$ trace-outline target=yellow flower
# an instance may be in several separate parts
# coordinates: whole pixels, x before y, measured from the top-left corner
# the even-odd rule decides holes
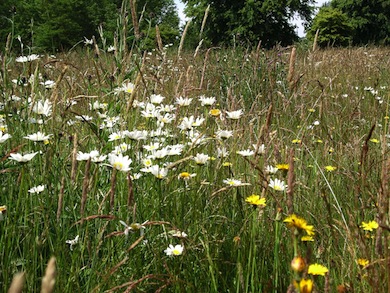
[[[362,222],[361,226],[359,227],[364,228],[362,229],[366,231],[370,231],[372,232],[373,230],[378,228],[379,227],[378,223],[374,220],[372,221],[365,223],[367,222]]]
[[[210,115],[216,117],[220,116],[221,115],[221,111],[218,109],[211,109],[209,112]]]
[[[292,140],[292,143],[296,144],[300,144],[301,142],[301,140],[299,139],[296,139]]]
[[[329,172],[330,172],[334,171],[338,168],[330,165],[327,166],[325,166],[325,170]]]
[[[0,206],[0,221],[2,221],[4,217],[3,215],[6,213],[7,209],[8,208],[4,205],[5,206]]]
[[[381,141],[377,140],[379,139],[373,138],[369,140],[374,143],[378,143]]]
[[[289,164],[277,164],[276,167],[278,170],[288,170],[289,168]]]
[[[315,109],[311,108],[307,110],[312,113],[315,112]]]
[[[232,165],[232,163],[230,162],[224,162],[222,165],[222,166],[227,167],[231,167]]]
[[[301,281],[299,283],[299,292],[302,293],[311,293],[313,288],[313,283],[311,279],[301,279]]]
[[[308,225],[306,220],[294,214],[293,214],[289,216],[283,221],[283,222],[287,223],[289,227],[292,227],[302,231],[304,231],[308,234],[306,235],[312,236],[316,233],[314,233],[314,228],[312,225]]]
[[[265,198],[261,198],[259,195],[253,194],[252,195],[246,198],[245,201],[250,204],[254,206],[262,206],[262,207],[266,206],[266,200]]]
[[[193,177],[197,176],[196,175],[195,173],[193,174],[188,173],[190,172],[182,172],[178,175],[178,179],[182,179],[186,181],[192,178]]]
[[[363,266],[361,267],[365,267],[369,264],[369,260],[360,258],[357,260],[358,265]]]
[[[314,275],[318,275],[325,276],[326,272],[327,274],[329,270],[324,266],[319,264],[311,264],[308,269],[308,274]]]
[[[306,236],[302,236],[301,239],[302,242],[313,242],[314,240],[313,236],[305,235]]]

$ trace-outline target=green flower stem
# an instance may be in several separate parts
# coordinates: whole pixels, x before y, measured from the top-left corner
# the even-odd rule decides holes
[[[279,268],[280,262],[279,257],[280,237],[280,227],[281,215],[280,211],[278,211],[275,220],[275,235],[274,254],[274,272],[273,277],[274,275],[274,281],[273,292],[279,292],[278,288],[279,278]]]

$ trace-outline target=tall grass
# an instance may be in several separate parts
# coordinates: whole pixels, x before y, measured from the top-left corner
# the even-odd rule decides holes
[[[153,51],[140,54],[109,53],[101,50],[98,56],[87,48],[23,63],[17,63],[12,55],[4,56],[1,77],[2,131],[13,136],[0,144],[1,205],[7,205],[0,226],[1,267],[0,282],[3,293],[7,291],[15,274],[23,272],[27,292],[40,291],[48,260],[54,255],[56,261],[55,289],[65,292],[128,292],[132,290],[166,292],[284,292],[296,280],[312,278],[317,292],[343,290],[387,292],[389,285],[388,221],[389,119],[389,50],[382,48],[335,49],[311,51],[296,49],[294,58],[290,58],[291,48],[278,48],[273,50],[213,49],[192,53],[165,47],[163,51]],[[117,171],[106,159],[103,163],[77,160],[77,153],[95,150],[107,155],[123,143],[120,152],[132,159],[130,172]],[[142,170],[142,159],[154,154],[144,146],[159,142],[157,149],[182,143],[181,154],[152,159],[153,163],[168,170],[167,176],[160,179]],[[164,95],[163,105],[174,105],[170,112],[158,102],[160,114],[174,114],[174,120],[161,126],[155,117],[145,118],[143,104],[150,102],[153,94]],[[293,212],[304,219],[315,228],[314,241],[301,242],[296,231],[282,221]],[[206,119],[201,125],[192,127],[201,135],[190,141],[185,130],[178,129],[184,118],[192,115]],[[128,130],[148,131],[144,139],[132,139],[127,135],[120,139],[109,141],[110,134]],[[52,115],[36,115],[33,104],[42,100],[52,101]],[[307,275],[307,266],[314,263],[323,264],[330,272],[324,277]],[[39,152],[30,162],[22,163],[10,160],[10,154],[16,153]],[[289,266],[296,255],[302,256],[307,264],[298,277]],[[39,131],[52,135],[46,143],[29,141],[23,137]],[[253,193],[266,198],[266,206],[254,206],[244,200]],[[164,252],[169,244],[185,246],[183,255],[167,256]],[[288,183],[289,190],[279,191],[269,187],[270,180],[276,178]],[[290,171],[280,169],[274,174],[266,173],[265,167],[288,163]],[[266,149],[246,158],[235,152],[247,149],[258,150],[263,143]],[[202,106],[198,98],[203,95],[217,98],[214,106]],[[372,232],[363,230],[361,224],[375,219],[380,226]],[[198,153],[204,153],[212,157],[203,165],[196,164],[193,157]],[[134,86],[132,93],[114,91],[125,82],[132,82]],[[228,119],[226,112],[241,109],[244,114],[237,120]],[[223,182],[230,177],[250,184],[234,187]],[[189,106],[174,104],[179,96],[193,99]],[[232,137],[225,139],[217,137],[218,130],[233,130]],[[37,185],[45,185],[44,191],[32,195],[28,190]],[[105,111],[91,109],[94,102],[107,103]],[[55,80],[55,88],[48,89],[39,82]],[[183,172],[197,175],[186,180],[177,178]],[[225,147],[229,154],[218,156],[217,149]],[[221,116],[209,115],[212,108],[221,110]],[[364,267],[356,262],[363,258],[369,261]],[[18,80],[22,85],[13,84],[12,79]],[[112,129],[106,126],[116,120]]]

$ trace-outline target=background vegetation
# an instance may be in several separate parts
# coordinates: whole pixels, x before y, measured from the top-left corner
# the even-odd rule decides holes
[[[52,292],[54,287],[62,292],[228,292],[369,292],[386,292],[390,289],[389,266],[389,101],[390,51],[386,48],[330,48],[323,50],[298,46],[265,48],[261,45],[230,48],[197,46],[195,50],[185,50],[186,36],[190,45],[202,40],[214,44],[204,29],[183,31],[177,47],[162,35],[164,20],[150,16],[146,22],[146,10],[135,10],[131,3],[121,3],[114,24],[94,18],[104,29],[91,25],[95,38],[82,42],[84,35],[77,36],[72,43],[61,37],[67,27],[82,31],[89,26],[79,24],[84,7],[80,1],[80,8],[67,26],[42,22],[42,31],[25,29],[32,34],[16,38],[25,28],[17,17],[17,10],[36,13],[23,4],[5,20],[10,23],[1,57],[0,82],[0,174],[2,183],[0,197],[0,287],[2,292],[21,292],[16,283],[29,292]],[[46,46],[65,49],[55,54],[36,54]],[[337,17],[343,25],[347,13],[338,8]],[[34,154],[21,163],[20,155]],[[38,14],[55,23],[58,18]],[[199,153],[208,158],[199,164]],[[176,34],[167,26],[167,36]],[[108,17],[101,5],[101,17]],[[175,20],[177,16],[162,9]],[[91,151],[107,157],[92,156]]]
[[[136,52],[108,52],[87,48],[54,57],[43,56],[34,61],[19,63],[12,55],[5,56],[1,75],[2,135],[11,134],[0,143],[2,191],[1,195],[2,215],[0,239],[1,253],[0,286],[5,293],[16,272],[24,272],[27,291],[39,292],[48,259],[56,257],[55,287],[65,292],[144,291],[187,292],[277,292],[286,291],[294,280],[311,279],[319,293],[342,290],[386,292],[389,288],[388,253],[389,95],[389,51],[385,49],[336,49],[319,51],[283,49],[246,51],[222,49],[183,53],[167,47],[161,51],[155,50],[142,56]],[[106,160],[101,164],[76,160],[79,152],[88,153],[93,150],[106,155],[120,152],[132,159],[129,172],[115,171],[114,165]],[[300,229],[291,229],[283,220],[293,213],[303,217],[315,230],[313,241],[300,242]],[[158,151],[182,144],[182,152],[157,158],[149,150],[152,142]],[[142,170],[149,155],[152,162],[168,173],[157,177]],[[329,271],[324,277],[308,275],[308,264],[324,265]],[[10,159],[11,153],[37,153],[31,161],[22,164]],[[163,252],[170,244],[184,246],[183,254],[169,257]],[[298,274],[289,266],[294,256],[301,256],[306,264]],[[49,114],[33,111],[33,103],[51,101]],[[255,206],[245,201],[253,193],[265,198],[266,205]],[[24,138],[38,131],[50,135],[45,141],[34,142]],[[193,132],[178,127],[192,115],[205,121],[186,126]],[[283,191],[272,188],[271,180],[280,179],[289,187]],[[198,153],[207,154],[211,159],[199,166],[193,159]],[[133,82],[136,87],[128,92],[117,92],[124,82]],[[136,130],[148,133],[143,139],[121,134]],[[202,105],[201,95],[217,99],[212,106]],[[174,115],[172,121],[162,124],[157,113]],[[228,112],[242,109],[243,115],[236,120],[230,119]],[[366,232],[364,224],[374,220],[380,225]],[[193,99],[189,107],[176,100],[180,96]],[[33,186],[45,185],[41,193],[30,193]],[[265,170],[283,164],[274,175]],[[180,178],[184,172],[197,175],[186,180]],[[165,97],[163,102],[152,99],[154,93]],[[219,109],[222,115],[212,116],[211,108]],[[244,150],[251,155],[245,157],[236,151]],[[231,135],[220,136],[222,131],[231,131]],[[264,144],[264,150],[250,153]],[[244,184],[230,185],[237,179]],[[225,148],[224,156],[216,150]]]
[[[319,34],[317,44],[321,46],[342,46],[372,44],[383,45],[388,44],[390,5],[387,1],[368,1],[331,0],[315,16],[314,1],[282,1],[278,0],[254,1],[197,1],[187,0],[185,9],[187,16],[191,18],[191,23],[186,30],[186,42],[183,47],[194,50],[202,40],[203,47],[218,46],[243,46],[256,47],[259,42],[266,48],[271,48],[276,45],[290,45],[299,40],[291,20],[296,16],[302,19],[307,30],[307,38],[312,42],[318,30]],[[69,49],[79,42],[95,37],[97,42],[106,50],[106,44],[112,44],[119,38],[126,41],[129,46],[137,38],[140,50],[149,50],[157,46],[156,24],[159,28],[159,38],[166,44],[173,43],[177,45],[180,38],[180,32],[184,27],[179,28],[179,20],[174,1],[170,0],[159,1],[151,0],[110,1],[106,0],[71,0],[37,1],[5,0],[0,2],[0,49],[4,50],[9,36],[13,50],[21,50],[19,38],[23,40],[24,48],[41,52],[56,52]]]

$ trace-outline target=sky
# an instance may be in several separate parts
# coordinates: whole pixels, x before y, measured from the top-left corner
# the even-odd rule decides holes
[[[181,24],[183,24],[186,22],[186,18],[184,12],[183,12],[185,5],[179,0],[175,0],[176,5],[178,9],[178,13],[181,20]],[[296,29],[298,36],[302,37],[306,36],[305,35],[304,29],[300,20],[298,19],[296,19],[292,22],[297,25],[297,29]],[[322,6],[325,2],[329,2],[331,0],[316,0],[316,6],[318,7]]]

